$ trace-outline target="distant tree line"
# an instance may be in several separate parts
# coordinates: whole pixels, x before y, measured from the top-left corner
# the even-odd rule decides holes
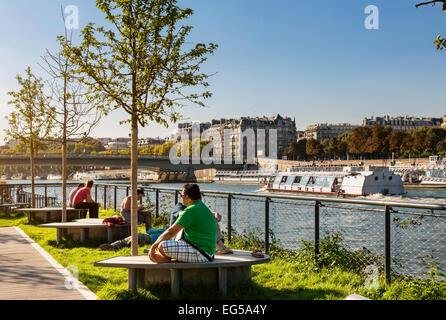
[[[424,127],[420,129],[404,131],[394,130],[389,126],[376,125],[372,127],[358,127],[351,131],[346,132],[336,138],[326,139],[319,141],[312,139],[307,140],[305,139],[291,143],[284,153],[289,159],[298,160],[333,159],[376,159],[389,158],[393,156],[396,158],[415,158],[426,157],[437,154],[442,155],[446,154],[446,130],[438,127]]]

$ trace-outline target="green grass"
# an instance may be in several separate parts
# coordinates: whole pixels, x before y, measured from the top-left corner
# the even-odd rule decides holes
[[[354,271],[349,270],[341,263],[325,266],[316,266],[306,248],[296,254],[286,254],[282,251],[273,249],[271,263],[252,266],[252,280],[238,285],[229,285],[227,299],[258,300],[279,299],[283,300],[292,299],[316,299],[320,300],[331,299],[343,299],[348,295],[354,293],[363,295],[375,299],[446,299],[446,283],[426,280],[416,280],[412,281],[395,280],[389,288],[382,280],[378,289],[372,290],[365,289],[364,282],[364,276]],[[79,280],[92,290],[100,299],[115,300],[142,299],[171,299],[169,286],[155,286],[148,289],[140,289],[134,294],[127,290],[127,270],[115,268],[101,268],[93,266],[94,262],[116,256],[130,255],[130,249],[126,248],[116,251],[102,251],[97,248],[100,242],[92,241],[82,244],[75,241],[63,241],[59,246],[56,242],[56,230],[43,228],[28,224],[25,216],[18,214],[13,214],[8,218],[0,212],[0,227],[11,226],[18,226],[65,267],[76,266],[79,271]],[[222,299],[215,287],[191,286],[184,286],[179,299]],[[248,241],[244,238],[236,238],[231,244],[231,248],[250,249],[258,247],[258,243]],[[334,254],[328,252],[324,259],[330,261],[341,260],[342,251],[333,250]],[[115,214],[112,210],[99,212],[101,218]],[[327,243],[326,249],[333,245],[332,241]],[[143,254],[144,248],[140,247],[139,253]],[[140,226],[139,232],[143,232],[144,227]],[[325,248],[322,241],[321,249]]]

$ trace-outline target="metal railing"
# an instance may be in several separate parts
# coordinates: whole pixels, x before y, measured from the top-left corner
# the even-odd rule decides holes
[[[428,272],[434,267],[438,269],[440,274],[446,272],[446,204],[435,204],[417,201],[393,201],[304,196],[267,193],[248,193],[202,190],[203,200],[208,207],[222,215],[220,226],[230,244],[236,237],[254,237],[267,253],[274,247],[292,251],[310,243],[316,261],[324,261],[328,241],[340,241],[343,264],[354,270],[365,270],[372,265],[381,270],[389,284],[393,276],[400,275],[412,277],[427,277]],[[164,221],[170,221],[170,213],[179,200],[182,189],[140,185],[147,195],[143,201],[151,210],[154,217],[165,217]],[[98,182],[93,186],[92,197],[105,208],[119,210],[121,201],[132,192],[129,184],[107,184]],[[60,184],[36,185],[36,190],[43,190],[48,202],[49,196],[56,197],[55,204],[61,205]],[[77,185],[69,184],[67,193]],[[445,281],[444,277],[440,275],[438,279]]]
[[[351,269],[364,270],[372,264],[384,272],[386,280],[390,283],[392,275],[400,275],[420,277],[426,277],[430,269],[435,266],[444,273],[446,269],[446,204],[432,204],[414,201],[392,201],[270,194],[230,192],[202,190],[203,200],[211,209],[222,215],[221,227],[230,243],[236,237],[252,235],[260,242],[265,252],[269,252],[272,246],[292,251],[301,247],[304,241],[310,242],[314,249],[314,257],[316,261],[323,258],[321,250],[326,248],[326,239],[342,236],[341,244],[347,256],[350,255]],[[152,208],[153,215],[158,217],[164,215],[169,222],[170,213],[177,202],[182,189],[140,185],[147,192],[144,202]],[[106,207],[117,209],[117,196],[120,200],[130,193],[130,185],[109,185],[95,184],[95,196]],[[440,275],[440,280],[446,280]]]

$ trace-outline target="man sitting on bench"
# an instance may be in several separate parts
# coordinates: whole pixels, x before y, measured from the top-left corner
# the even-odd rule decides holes
[[[130,224],[131,220],[131,195],[130,195],[125,198],[124,199],[121,205],[121,215],[128,224]],[[140,206],[139,208],[138,206],[138,224],[143,223],[145,224],[146,231],[150,230],[151,228],[151,213],[148,211],[143,211],[144,207]],[[145,194],[143,190],[142,189],[138,189],[137,191],[138,201],[141,201],[143,197]]]
[[[216,250],[217,232],[217,225],[214,214],[211,211],[201,200],[201,195],[200,190],[197,184],[185,184],[181,195],[182,201],[186,208],[173,225],[162,234],[152,245],[150,249],[149,256],[150,260],[155,263],[165,263],[173,261],[192,263],[200,263],[212,261]],[[169,240],[177,235],[182,230],[182,237],[179,241]]]
[[[73,199],[73,207],[76,209],[89,209],[89,218],[98,218],[99,210],[99,204],[94,201],[91,197],[91,189],[93,185],[94,182],[90,179],[87,183],[86,187],[80,188],[76,193]]]

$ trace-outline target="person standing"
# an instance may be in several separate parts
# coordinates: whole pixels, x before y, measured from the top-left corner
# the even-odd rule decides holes
[[[73,207],[76,209],[88,209],[89,211],[89,218],[98,218],[99,204],[94,201],[91,197],[91,189],[93,185],[93,180],[89,180],[86,185],[85,187],[79,189],[76,193],[73,199]]]

